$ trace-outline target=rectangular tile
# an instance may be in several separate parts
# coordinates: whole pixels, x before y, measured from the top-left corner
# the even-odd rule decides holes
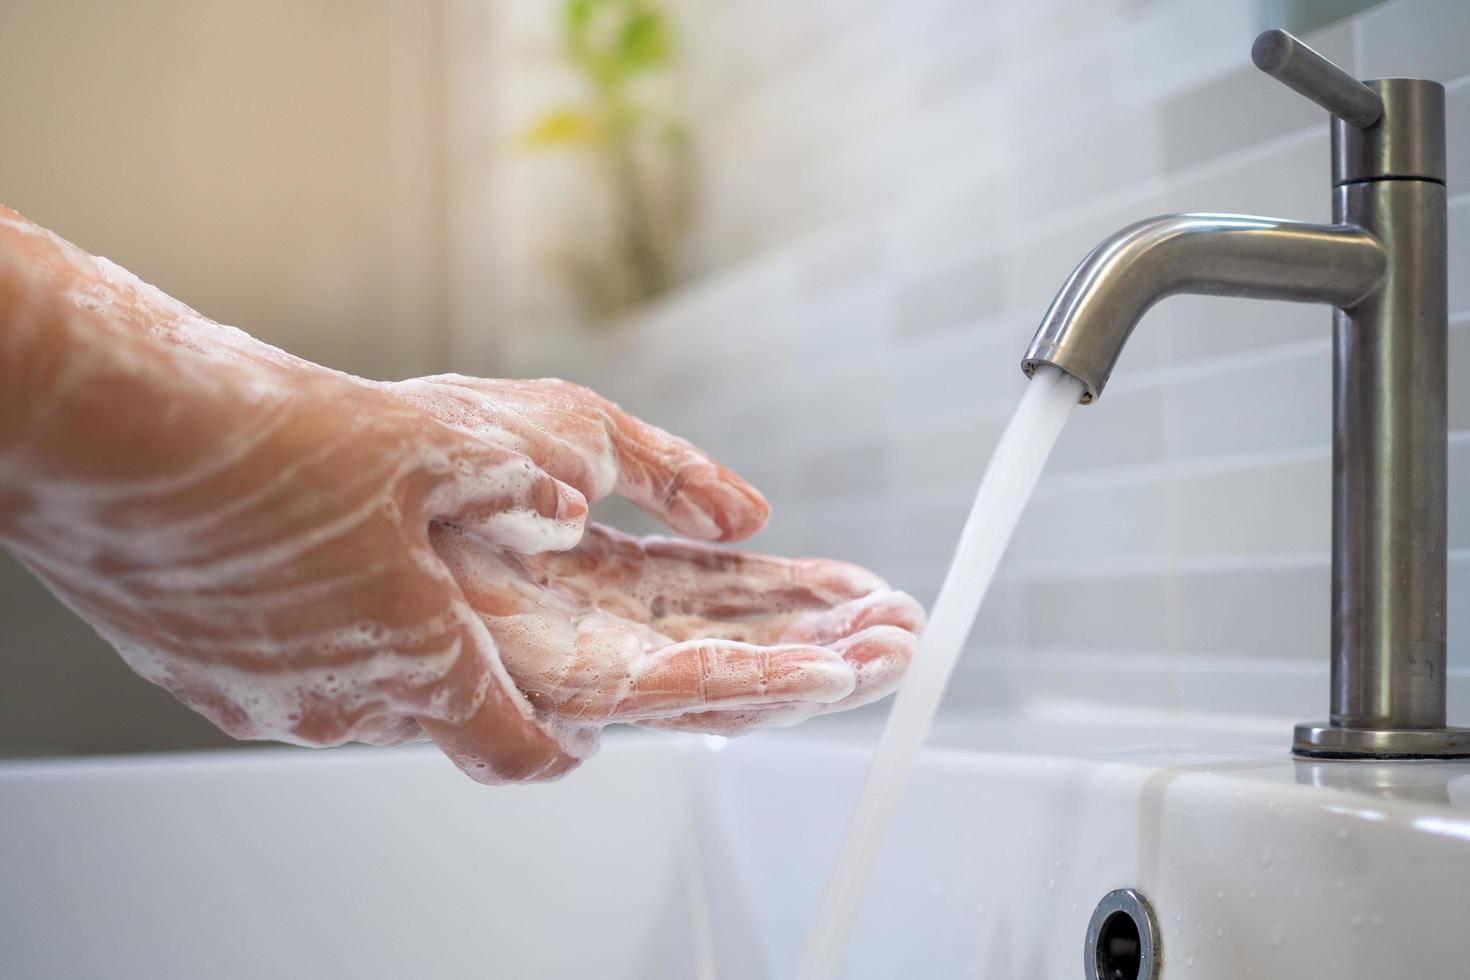
[[[1205,557],[1297,554],[1325,559],[1331,548],[1331,460],[1325,457],[1196,475],[1170,483],[1167,515],[1171,554],[1183,561]]]
[[[1470,76],[1448,86],[1446,94],[1446,163],[1447,191],[1451,197],[1470,191]]]
[[[1027,645],[1106,650],[1145,651],[1168,649],[1170,641],[1168,625],[1171,583],[1161,576],[1077,581],[1064,580],[1029,584],[1025,591],[1023,640]]]
[[[917,193],[898,199],[892,225],[890,260],[893,273],[906,280],[917,272],[943,263],[947,257],[962,254],[981,254],[990,250],[1009,227],[1011,216],[1010,174],[1001,168],[976,164],[967,158],[953,162],[951,172],[944,178],[931,182]]]
[[[1026,382],[1019,363],[1035,327],[1023,320],[981,328],[960,327],[927,335],[922,342],[904,341],[887,368],[894,385],[894,408],[897,418],[930,417],[999,409],[1004,411],[1018,400]]]
[[[1451,549],[1470,549],[1470,440],[1464,432],[1451,437],[1447,455],[1448,491],[1447,495],[1448,543]]]
[[[1225,354],[1283,346],[1310,340],[1331,338],[1332,310],[1323,305],[1208,296],[1181,296],[1168,297],[1148,313],[1149,318],[1164,335],[1169,361],[1178,364]]]
[[[1447,578],[1448,607],[1447,612],[1447,663],[1451,669],[1470,670],[1470,557],[1456,556],[1449,562]],[[1464,715],[1453,719],[1454,723],[1462,725],[1466,723]]]
[[[1332,366],[1330,348],[1326,343],[1283,357],[1231,365],[1228,370],[1184,373],[1169,382],[1169,416],[1166,455],[1172,459],[1193,459],[1267,451],[1324,448],[1330,445],[1332,418]]]
[[[800,374],[816,376],[833,370],[858,369],[864,364],[884,359],[889,351],[889,298],[886,283],[874,283],[831,290],[820,299],[793,307],[791,314],[796,343],[797,370]]]
[[[1169,211],[1242,213],[1309,221],[1327,221],[1331,219],[1330,136],[1325,124],[1318,130],[1305,130],[1300,137],[1289,137],[1256,150],[1248,146],[1238,155],[1169,177],[1165,185],[1164,208]]]
[[[1072,125],[1061,125],[1026,140],[1015,149],[1014,206],[1018,220],[1059,213],[1151,182],[1159,170],[1159,138],[1156,118],[1151,107],[1134,110],[1119,110],[1116,106],[1109,112]]]
[[[1448,406],[1449,426],[1452,431],[1470,429],[1470,314],[1462,314],[1459,322],[1452,320],[1449,331],[1448,362]]]
[[[888,460],[890,468],[889,484],[898,493],[930,493],[948,488],[976,488],[1006,422],[1003,416],[970,417],[961,412],[951,420],[883,434],[889,447]]]
[[[1294,568],[1206,573],[1176,576],[1171,583],[1171,626],[1168,649],[1225,656],[1259,657],[1322,662],[1328,658],[1330,643],[1330,571],[1325,565],[1319,568]]]
[[[895,330],[900,336],[920,333],[990,317],[1004,309],[1003,264],[1000,254],[990,252],[967,257],[961,261],[948,263],[898,285],[893,297],[893,321]]]
[[[888,490],[888,446],[875,441],[836,451],[815,451],[805,454],[788,464],[796,477],[794,491],[803,500],[822,502],[856,498],[871,498]]]
[[[1470,73],[1470,46],[1465,42],[1470,36],[1470,5],[1461,0],[1396,0],[1354,19],[1361,59],[1360,71],[1363,78],[1424,77],[1446,82]]]
[[[951,557],[968,512],[969,500],[957,496],[952,505],[929,507],[892,514],[880,520],[892,533],[892,546],[887,557],[899,565],[931,564],[937,567],[945,567]],[[857,533],[869,533],[873,522],[868,522],[865,527],[855,529]]]
[[[1154,386],[1133,390],[1122,385],[1106,390],[1104,396],[1093,405],[1083,406],[1074,412],[1048,463],[1048,473],[1063,473],[1157,462],[1165,456],[1165,435],[1168,425],[1166,395],[1162,387]]]
[[[1463,195],[1448,207],[1448,307],[1451,316],[1470,312],[1470,195]]]
[[[1081,564],[1124,559],[1157,558],[1168,553],[1167,529],[1168,485],[1158,481],[1087,489],[1079,492],[1053,493],[1045,479],[1020,521],[1011,548],[1011,554],[1020,564],[1043,564],[1052,567],[1070,562]]]

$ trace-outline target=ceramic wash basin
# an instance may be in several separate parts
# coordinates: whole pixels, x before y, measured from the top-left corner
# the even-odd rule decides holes
[[[596,761],[558,785],[488,790],[467,781],[430,750],[258,751],[95,760],[28,761],[0,764],[0,977],[247,977],[782,978],[790,975],[877,733],[869,723],[852,723],[724,740],[613,735]],[[940,730],[915,774],[867,893],[843,977],[1067,978],[1083,976],[1084,937],[1094,905],[1112,888],[1135,887],[1152,902],[1162,934],[1164,977],[1456,977],[1470,975],[1470,766],[1424,763],[1389,766],[1295,761],[1285,748],[1284,727],[1240,720],[1184,729],[1042,711]]]

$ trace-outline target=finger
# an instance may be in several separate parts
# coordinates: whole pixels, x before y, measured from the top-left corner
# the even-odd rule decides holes
[[[617,600],[620,614],[647,620],[686,616],[717,620],[736,620],[823,609],[888,589],[882,579],[854,565],[826,560],[794,560],[712,547],[701,543],[662,538],[637,539],[596,524],[590,525],[579,547],[564,554],[541,555],[529,562],[540,576],[598,602]]]
[[[442,375],[397,382],[390,387],[393,393],[451,428],[488,443],[533,459],[541,468],[579,491],[590,501],[612,494],[617,486],[617,468],[612,442],[601,417],[593,413],[566,411],[554,414],[527,411],[517,388],[527,382],[499,381],[452,375]]]
[[[424,502],[430,519],[444,520],[465,528],[489,543],[524,555],[571,549],[582,539],[589,506],[581,492],[541,470],[528,457],[487,446],[473,444],[458,446],[436,465],[442,479]]]
[[[879,625],[870,627],[833,644],[831,648],[842,656],[845,662],[855,670],[857,680],[853,692],[843,700],[824,707],[821,712],[852,709],[873,702],[893,692],[899,685],[917,649],[918,637],[915,633],[892,625]]]
[[[667,647],[649,656],[634,675],[627,694],[606,716],[609,720],[622,721],[709,708],[746,706],[793,701],[828,703],[843,700],[854,691],[856,675],[838,654],[818,647],[762,647],[725,641],[693,641]]]
[[[774,704],[757,708],[689,712],[678,716],[638,721],[641,726],[660,730],[722,735],[732,737],[765,727],[789,727],[816,715],[848,710],[879,700],[897,688],[917,646],[917,636],[892,625],[870,628],[833,646],[855,670],[857,682],[852,693],[842,700],[825,704],[800,703]]]
[[[883,590],[829,608],[800,611],[757,619],[715,620],[699,616],[669,616],[653,620],[650,624],[656,630],[676,640],[690,639],[698,636],[710,636],[759,644],[795,643],[817,645],[827,645],[874,626],[887,625],[915,634],[922,628],[925,616],[921,606],[905,593]]]
[[[794,559],[711,547],[700,543],[669,538],[649,537],[639,542],[647,560],[644,578],[657,580],[666,599],[725,615],[748,615],[754,613],[826,607],[888,589],[886,581],[854,564],[823,559]]]
[[[530,381],[496,381],[449,376],[422,379],[445,390],[452,388],[472,392],[489,403],[485,408],[498,425],[511,427],[527,441],[526,449],[539,463],[595,500],[610,488],[680,533],[697,539],[730,541],[747,537],[763,526],[769,516],[769,505],[754,488],[690,443],[626,413],[615,404],[583,386],[554,379]],[[615,479],[611,488],[597,478],[610,455]]]
[[[431,547],[447,569],[472,609],[486,624],[497,618],[520,614],[529,614],[552,607],[559,609],[569,608],[560,596],[527,578],[522,558],[488,544],[478,536],[456,526],[441,524],[430,527],[429,538]],[[505,650],[501,646],[501,660],[505,660]]]
[[[714,640],[700,640],[675,644],[644,626],[599,613],[572,624],[566,610],[547,608],[524,613],[485,618],[517,687],[540,709],[575,724],[604,724],[716,707],[735,707],[790,701],[834,702],[849,696],[856,685],[856,671],[837,653],[817,647],[793,645],[765,647]]]

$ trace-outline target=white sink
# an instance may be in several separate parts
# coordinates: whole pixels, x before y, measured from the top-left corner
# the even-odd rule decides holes
[[[304,752],[288,750],[0,764],[0,977],[237,977],[784,978],[790,974],[876,735],[871,727],[834,725],[730,741],[631,735],[611,738],[600,757],[565,781],[548,787],[486,789],[467,781],[430,750]],[[1093,906],[1111,888],[1136,887],[1154,904],[1163,935],[1165,977],[1452,977],[1470,974],[1470,765],[1297,763],[1286,752],[1289,724],[1239,722],[1182,730],[1050,711],[940,732],[911,784],[864,903],[843,977],[1080,978],[1084,937]]]

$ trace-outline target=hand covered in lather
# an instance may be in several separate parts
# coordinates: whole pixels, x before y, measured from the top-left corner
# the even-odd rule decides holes
[[[734,541],[760,528],[768,509],[756,491],[689,444],[632,418],[588,390],[559,381],[512,382],[443,377],[382,385],[304,362],[203,317],[125,272],[0,207],[0,541],[115,647],[133,668],[233,735],[324,746],[353,741],[392,745],[431,737],[468,775],[485,782],[545,779],[567,772],[594,750],[600,728],[612,722],[730,734],[862,703],[892,690],[911,656],[923,612],[868,572],[840,563],[749,555],[673,538],[638,540],[587,522],[588,502],[618,492],[690,538]]]

